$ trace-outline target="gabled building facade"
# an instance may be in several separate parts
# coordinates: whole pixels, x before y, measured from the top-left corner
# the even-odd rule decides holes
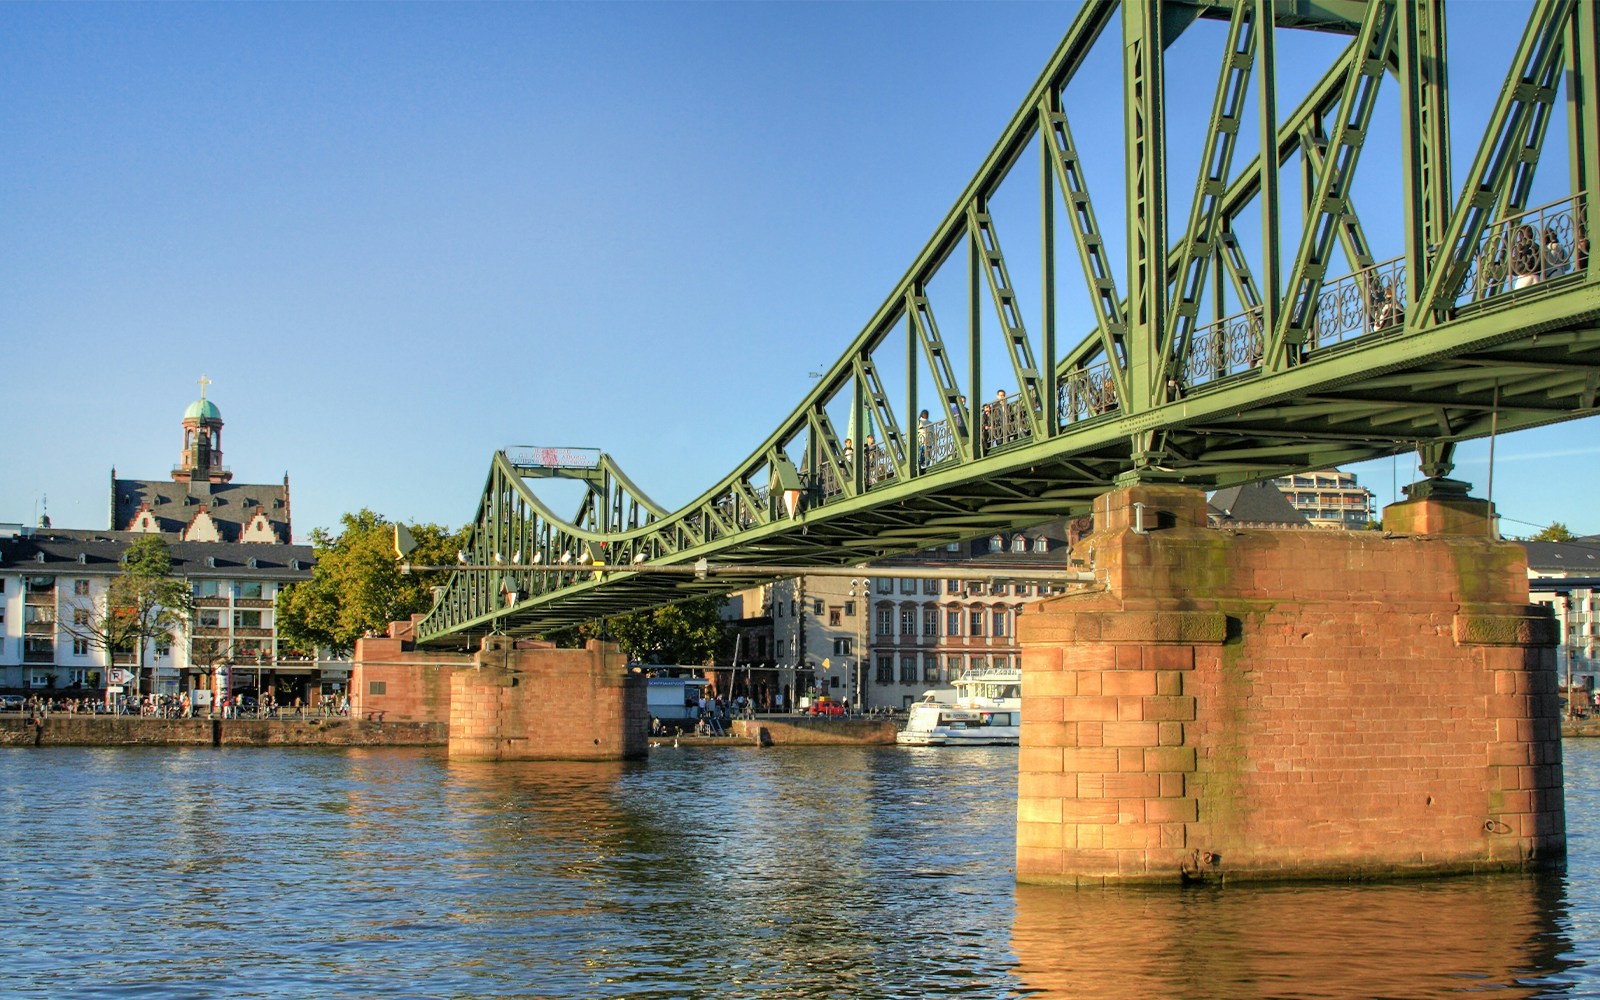
[[[289,478],[286,472],[281,484],[240,484],[232,482],[232,471],[222,464],[222,419],[218,407],[203,395],[209,380],[201,378],[202,397],[187,408],[182,419],[183,446],[179,461],[166,480],[120,479],[112,468],[109,530],[160,533],[185,541],[239,543],[291,544],[292,540]]]
[[[276,596],[284,586],[312,577],[313,548],[292,543],[288,475],[281,484],[241,484],[223,462],[221,413],[204,392],[210,381],[201,377],[202,396],[185,410],[182,421],[183,447],[168,479],[121,479],[112,469],[109,525],[105,530],[58,529],[48,526],[0,525],[0,690],[91,697],[134,692],[165,694],[204,690],[223,693],[272,689],[279,705],[345,689],[349,662],[318,658],[315,651],[292,648],[277,632]],[[133,541],[149,533],[165,538],[173,559],[172,573],[187,584],[195,607],[189,622],[139,649],[109,652],[83,637],[81,623],[104,611],[107,594]]]
[[[307,699],[320,688],[324,671],[313,652],[291,648],[278,634],[274,601],[281,586],[310,578],[314,552],[309,546],[171,541],[172,573],[188,585],[196,608],[188,626],[148,641],[142,650],[107,651],[84,637],[85,627],[103,611],[112,580],[121,573],[123,557],[139,533],[6,526],[0,528],[0,690],[100,698],[110,689],[162,694],[202,690],[227,692],[273,685],[277,691]]]

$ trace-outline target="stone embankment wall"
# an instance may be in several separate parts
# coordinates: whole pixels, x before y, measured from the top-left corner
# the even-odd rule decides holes
[[[1346,878],[1541,866],[1563,858],[1565,845],[1554,628],[1547,609],[1529,604],[1522,549],[1488,539],[1487,507],[1476,500],[1420,513],[1397,503],[1384,514],[1406,537],[1370,532],[1207,529],[1203,494],[1174,488],[1136,487],[1100,498],[1090,539],[1097,585],[1037,606],[1022,619],[1024,721],[1019,766],[1018,878],[1038,883],[1175,882],[1186,879]],[[1134,531],[1134,502],[1143,504],[1143,531]]]
[[[379,747],[384,746],[443,746],[448,741],[446,727],[436,723],[372,723],[355,719],[260,720],[242,719],[161,719],[132,716],[79,715],[53,714],[38,720],[25,714],[0,718],[0,746],[193,746],[198,747],[269,746]]]
[[[763,746],[868,745],[894,745],[899,727],[893,721],[864,719],[780,718],[767,716],[754,720],[734,720],[731,730],[734,735]]]

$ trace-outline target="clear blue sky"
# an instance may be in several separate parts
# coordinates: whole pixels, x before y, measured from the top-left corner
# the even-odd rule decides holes
[[[0,335],[6,373],[7,448],[0,464],[0,521],[33,521],[42,495],[57,526],[105,527],[112,465],[123,477],[162,478],[179,457],[179,421],[203,372],[225,420],[224,456],[240,482],[272,482],[290,473],[297,537],[365,505],[397,519],[463,524],[473,513],[493,449],[515,444],[590,446],[611,451],[644,489],[670,508],[690,500],[736,465],[769,433],[859,332],[954,202],[1066,30],[1077,5],[1038,2],[969,4],[0,4]],[[1512,534],[1555,520],[1596,533],[1594,420],[1500,439],[1494,492]],[[1519,4],[1477,2],[1452,7],[1452,33],[1479,34],[1498,75]],[[1413,477],[1405,460],[1358,468],[1381,499]],[[1459,476],[1484,487],[1486,446],[1464,447]],[[1186,207],[1188,182],[1178,180],[1172,201]]]

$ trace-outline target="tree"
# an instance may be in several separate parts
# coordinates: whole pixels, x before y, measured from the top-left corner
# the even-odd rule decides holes
[[[122,555],[122,572],[112,579],[102,596],[75,596],[66,606],[60,628],[74,638],[106,652],[111,660],[116,653],[133,653],[135,666],[135,694],[141,693],[145,647],[151,640],[185,630],[192,614],[193,597],[184,579],[173,575],[171,550],[164,536],[153,533],[139,535]]]
[[[1574,540],[1576,537],[1564,523],[1556,521],[1529,538],[1528,541],[1547,542],[1565,542]]]
[[[447,571],[419,572],[403,576],[393,550],[393,523],[365,507],[357,513],[342,515],[342,530],[337,536],[320,527],[311,533],[317,559],[312,579],[291,585],[278,593],[277,608],[279,635],[290,643],[308,649],[327,648],[342,656],[350,652],[359,638],[370,633],[386,633],[389,622],[404,620],[433,606],[433,586],[443,584]],[[453,562],[465,536],[436,524],[408,525],[418,547],[409,558],[416,565],[445,565]]]
[[[638,612],[579,627],[575,634],[568,630],[547,634],[546,638],[563,645],[576,645],[588,639],[601,638],[616,642],[628,659],[654,663],[707,664],[727,651],[731,641],[727,623],[718,616],[726,598],[718,596],[694,598],[674,604]]]

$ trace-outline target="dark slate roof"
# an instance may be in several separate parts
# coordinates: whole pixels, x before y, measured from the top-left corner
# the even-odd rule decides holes
[[[1570,575],[1600,576],[1600,535],[1582,536],[1566,542],[1523,541],[1530,570],[1545,572],[1563,572]]]
[[[1218,522],[1230,524],[1283,525],[1304,526],[1309,523],[1303,513],[1296,509],[1271,482],[1260,482],[1217,490],[1208,499],[1211,514]]]
[[[118,572],[122,555],[140,533],[73,529],[41,529],[34,534],[0,539],[0,570],[58,574],[97,574]],[[175,575],[187,577],[267,578],[283,580],[309,579],[315,560],[313,547],[304,545],[257,543],[209,543],[169,541]]]
[[[243,528],[259,509],[264,511],[280,538],[292,540],[288,480],[281,484],[254,484],[197,482],[189,483],[166,480],[112,479],[111,530],[125,530],[144,503],[148,502],[161,531],[166,534],[182,534],[203,505],[216,523],[225,542],[237,541]]]

